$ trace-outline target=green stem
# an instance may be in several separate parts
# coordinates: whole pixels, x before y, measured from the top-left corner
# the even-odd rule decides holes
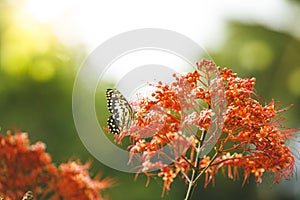
[[[199,157],[201,146],[202,148],[204,138],[206,133],[206,131],[204,131],[201,136],[201,140],[197,148],[196,147],[197,154],[196,152],[195,165],[192,169],[192,172],[191,177],[188,181],[189,183],[185,199],[183,200],[189,200],[191,197],[194,189],[199,179],[212,164],[217,157],[219,153],[219,152],[217,149],[214,155],[208,164],[204,169],[202,169],[200,173],[196,175],[198,164]]]
[[[192,184],[193,182],[194,176],[195,178],[195,172],[196,172],[193,168],[192,172],[191,179],[190,179],[187,191],[186,196],[184,200],[189,200],[192,195],[191,195],[193,191],[193,188],[196,186]]]
[[[195,179],[198,166],[198,162],[199,158],[200,150],[203,145],[204,137],[205,139],[206,132],[207,131],[203,130],[201,136],[201,138],[196,149],[195,166],[192,167],[192,172],[191,177],[188,181],[189,183],[186,195],[184,200],[189,200],[191,197],[196,184],[194,183],[197,183],[193,180]]]
[[[209,163],[198,175],[193,181],[193,184],[196,184],[199,179],[204,172],[209,168],[217,156],[218,154],[217,150],[216,152]]]

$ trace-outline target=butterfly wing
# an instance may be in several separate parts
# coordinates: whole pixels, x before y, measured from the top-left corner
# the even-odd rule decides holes
[[[111,133],[115,134],[119,134],[121,131],[117,123],[116,124],[116,120],[115,120],[113,115],[109,117],[107,121],[108,127]]]
[[[34,200],[34,196],[32,192],[33,191],[27,191],[22,198],[22,200]]]
[[[129,128],[134,117],[134,113],[130,105],[124,96],[118,90],[114,89],[107,89],[106,93],[108,108],[108,110],[113,115],[109,117],[107,121],[108,125],[108,127],[112,133],[117,134],[119,134],[126,126],[127,130]]]

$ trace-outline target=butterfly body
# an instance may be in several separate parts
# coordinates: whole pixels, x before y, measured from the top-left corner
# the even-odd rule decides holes
[[[124,96],[116,89],[106,89],[106,94],[108,109],[111,114],[107,121],[108,127],[111,133],[115,134],[119,134],[121,132],[125,129],[129,129],[132,122],[134,118],[134,112],[132,108]]]

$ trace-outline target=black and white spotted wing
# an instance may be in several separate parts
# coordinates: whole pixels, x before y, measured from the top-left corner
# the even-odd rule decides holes
[[[132,122],[134,118],[134,112],[130,105],[124,96],[116,89],[107,89],[106,92],[107,101],[108,109],[111,114],[107,121],[108,127],[111,133],[116,134],[118,134],[123,131],[124,128],[129,129]]]
[[[33,191],[27,191],[24,195],[21,200],[34,200],[34,196],[32,192]]]

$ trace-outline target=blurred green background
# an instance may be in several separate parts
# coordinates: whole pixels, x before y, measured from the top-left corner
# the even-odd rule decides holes
[[[149,186],[145,188],[146,178],[142,175],[134,182],[134,174],[121,173],[98,162],[88,153],[78,137],[73,120],[72,111],[72,89],[77,70],[88,54],[85,48],[79,42],[75,45],[67,45],[60,40],[52,30],[53,26],[36,20],[30,17],[26,18],[19,13],[26,2],[18,3],[7,0],[1,0],[0,5],[0,121],[1,132],[5,133],[7,129],[26,131],[33,142],[42,141],[47,144],[47,151],[52,155],[55,162],[59,163],[72,158],[79,159],[83,161],[93,160],[92,173],[102,172],[106,176],[116,178],[120,184],[106,191],[110,199],[117,200],[126,198],[134,200],[141,199],[170,199],[179,200],[184,198],[186,186],[182,180],[177,179],[172,186],[170,193],[163,198],[160,197],[163,183],[159,179],[151,181]],[[225,32],[222,36],[224,42],[216,48],[205,47],[218,65],[231,68],[242,77],[257,77],[256,91],[268,102],[273,98],[280,101],[280,105],[287,106],[294,103],[294,108],[287,111],[284,115],[287,119],[284,126],[296,128],[300,126],[300,69],[300,39],[294,33],[284,30],[271,28],[263,25],[258,22],[252,23],[236,19],[227,21]],[[201,180],[195,192],[193,199],[219,199],[226,200],[243,199],[254,200],[258,199],[289,200],[300,199],[300,186],[295,179],[272,186],[266,185],[256,185],[252,179],[243,188],[240,181],[234,182],[224,178],[221,173],[216,179],[216,186],[203,189],[203,180]],[[298,11],[292,7],[299,7],[299,1],[288,1],[290,14]],[[296,12],[290,26],[300,27],[300,14]],[[101,101],[97,101],[97,106],[106,110],[106,103],[103,97]],[[99,120],[105,124],[108,112],[99,114]],[[297,152],[298,147],[294,146],[293,151]],[[106,87],[103,87],[103,94]]]

